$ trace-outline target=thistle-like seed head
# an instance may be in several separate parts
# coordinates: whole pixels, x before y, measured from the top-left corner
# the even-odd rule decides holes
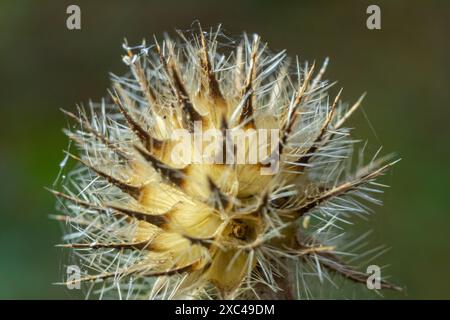
[[[332,84],[322,79],[327,62],[318,71],[315,65],[287,59],[285,52],[272,53],[257,35],[244,35],[236,41],[226,38],[219,29],[205,33],[200,29],[189,33],[179,33],[179,37],[133,47],[123,44],[126,54],[123,59],[131,71],[123,77],[112,76],[113,85],[106,100],[72,112],[63,111],[78,124],[66,132],[78,148],[78,156],[67,153],[80,164],[66,176],[62,191],[54,191],[65,214],[58,219],[66,221],[65,247],[72,248],[84,275],[66,284],[87,283],[89,295],[96,293],[101,297],[168,299],[180,298],[300,298],[309,293],[303,276],[314,274],[318,283],[333,272],[356,282],[366,283],[367,275],[345,263],[344,252],[360,241],[344,241],[343,228],[355,216],[365,214],[368,210],[364,202],[379,202],[370,195],[382,186],[374,181],[393,164],[375,158],[366,165],[351,165],[354,141],[344,123],[361,103],[361,98],[352,107],[340,102],[341,89],[335,96],[328,95]],[[397,288],[382,280],[381,288]]]

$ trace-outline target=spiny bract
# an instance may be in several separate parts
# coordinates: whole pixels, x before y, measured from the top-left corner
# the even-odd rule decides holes
[[[363,215],[369,211],[363,202],[379,203],[370,194],[384,186],[374,181],[393,164],[376,156],[366,165],[352,163],[353,141],[344,123],[360,104],[361,99],[352,106],[340,103],[340,92],[332,98],[328,92],[332,84],[322,79],[328,61],[318,70],[312,65],[289,60],[284,52],[272,53],[257,35],[244,35],[235,42],[219,30],[204,33],[199,25],[198,31],[179,32],[176,39],[166,38],[162,41],[131,47],[126,43],[124,61],[131,71],[124,77],[112,76],[113,86],[108,99],[73,113],[63,111],[79,124],[66,132],[79,149],[79,156],[68,154],[80,163],[64,178],[63,191],[55,191],[63,216],[56,216],[66,224],[65,247],[72,248],[82,275],[64,283],[71,286],[86,282],[87,294],[102,297],[158,299],[197,298],[270,298],[293,299],[311,297],[310,278],[320,285],[334,274],[365,285],[368,275],[349,264],[355,260],[345,260],[349,251],[359,246],[364,235],[349,239],[344,237],[343,228],[357,215]],[[248,159],[252,145],[268,151],[269,157],[255,162],[193,162],[181,164],[173,154],[180,146],[172,134],[181,128],[191,134],[198,123],[203,130],[213,129],[243,133],[247,142],[243,148]],[[251,140],[249,133],[262,130],[276,130],[278,138]],[[233,156],[241,143],[229,144],[222,141],[218,149]],[[207,156],[193,139],[183,144],[201,156]],[[381,288],[398,288],[382,280]]]

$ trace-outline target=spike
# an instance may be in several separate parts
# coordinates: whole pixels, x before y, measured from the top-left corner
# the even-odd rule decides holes
[[[115,152],[118,156],[124,159],[128,160],[128,158],[125,151],[120,149],[120,148],[110,142],[105,136],[101,134],[90,125],[89,122],[84,120],[72,113],[61,108],[60,110],[65,114],[71,118],[77,121],[80,125],[81,126],[90,133],[92,134],[108,148]]]
[[[113,205],[99,205],[95,204],[85,201],[79,199],[55,190],[47,189],[56,196],[63,198],[72,202],[78,205],[86,208],[90,208],[95,210],[102,211],[112,210],[118,213],[131,217],[135,218],[142,221],[145,221],[159,227],[163,227],[167,221],[164,215],[154,215],[146,213],[117,206]]]
[[[366,167],[362,169],[356,174],[354,179],[349,181],[344,182],[332,188],[328,189],[323,193],[317,197],[312,200],[307,202],[300,207],[296,209],[296,214],[300,217],[306,214],[323,203],[331,198],[336,197],[343,194],[353,190],[362,184],[370,181],[383,173],[390,167],[398,161],[394,161],[383,166],[375,170],[371,171]]]
[[[125,270],[121,270],[114,272],[108,272],[101,274],[83,277],[76,279],[71,280],[63,283],[58,283],[56,284],[69,285],[74,285],[78,283],[88,282],[100,280],[104,281],[111,278],[116,278],[125,276],[129,276],[133,274],[140,273],[141,276],[151,277],[162,276],[168,276],[181,273],[187,272],[191,270],[196,270],[201,264],[199,259],[189,264],[181,267],[177,267],[164,271],[160,271],[144,272],[147,267],[140,266],[132,269]]]
[[[147,100],[148,105],[153,107],[157,106],[156,95],[153,88],[152,88],[147,80],[144,70],[139,62],[133,65],[134,69],[136,73],[137,79],[141,88],[141,90],[144,94]],[[120,83],[116,85],[120,86]]]
[[[191,101],[178,72],[176,69],[175,65],[171,62],[170,67],[175,89],[177,93],[178,99],[182,106],[183,113],[182,113],[185,126],[192,133],[194,126],[194,122],[203,120],[203,118],[197,111],[194,107]]]
[[[321,128],[319,133],[314,142],[311,146],[296,162],[298,164],[307,164],[310,160],[316,151],[318,150],[324,136],[332,119],[336,109],[337,103],[339,99],[342,92],[342,88],[335,98],[333,103],[330,108],[330,110]],[[306,166],[304,165],[300,166],[300,171],[303,171]]]
[[[345,122],[360,106],[363,100],[366,95],[366,93],[364,93],[357,101],[346,113],[339,121],[335,124],[334,129],[335,130],[339,129]]]
[[[294,124],[298,117],[297,110],[301,103],[304,97],[306,91],[308,87],[315,68],[315,64],[313,64],[302,83],[301,87],[297,90],[296,94],[292,108],[291,115],[288,120],[283,127],[282,133],[282,137],[279,143],[278,154],[281,155],[283,151],[284,146],[292,130]]]
[[[355,270],[349,266],[344,264],[333,254],[329,252],[321,251],[314,251],[307,254],[313,254],[320,257],[319,262],[322,266],[329,270],[338,274],[354,282],[366,284],[370,274],[368,274]],[[404,289],[381,279],[380,284],[381,289],[389,289],[402,292]]]
[[[256,69],[257,57],[259,41],[259,36],[255,36],[253,43],[251,58],[250,66],[246,77],[246,81],[244,87],[242,91],[242,96],[245,100],[242,112],[240,118],[240,123],[243,123],[245,121],[250,121],[248,125],[253,127],[255,126],[253,116],[253,104],[254,86],[254,82],[256,75]]]
[[[69,153],[67,153],[69,156],[83,164],[85,166],[89,168],[93,171],[98,175],[104,178],[110,183],[117,187],[134,198],[137,199],[139,198],[141,190],[142,189],[138,186],[131,185],[112,176],[100,170],[89,164],[85,161],[81,159],[76,156]]]
[[[160,58],[162,65],[171,81],[169,81],[170,83],[171,90],[178,100],[182,107],[182,114],[185,127],[192,133],[194,127],[193,124],[196,121],[202,121],[203,117],[197,112],[192,103],[190,99],[186,89],[176,67],[172,56],[172,59],[169,63],[164,56],[158,43],[155,38],[155,47],[158,54]]]
[[[154,138],[143,128],[136,122],[133,117],[125,108],[116,91],[114,95],[111,94],[115,103],[116,103],[125,119],[132,130],[136,135],[147,150],[151,150],[154,148],[158,150],[161,149],[163,142],[159,140]]]
[[[202,68],[208,80],[208,86],[209,94],[211,98],[220,100],[224,101],[224,98],[220,90],[219,84],[214,74],[209,56],[207,43],[203,32],[199,24],[200,32],[200,37],[202,52],[201,62]]]
[[[221,210],[228,208],[231,204],[231,200],[228,196],[228,195],[224,194],[220,189],[208,175],[207,179],[210,192],[214,195],[214,208],[217,209],[223,209]]]
[[[150,250],[150,245],[149,247],[150,241],[140,241],[142,242],[128,243],[74,243],[55,245],[58,247],[66,248],[85,249],[99,249],[103,248],[124,249],[132,249],[141,250],[145,249]]]
[[[162,177],[174,184],[178,186],[182,185],[184,181],[184,169],[177,169],[171,168],[157,159],[153,156],[147,151],[135,145],[135,149],[139,152],[144,159],[151,163],[154,168],[160,173]]]

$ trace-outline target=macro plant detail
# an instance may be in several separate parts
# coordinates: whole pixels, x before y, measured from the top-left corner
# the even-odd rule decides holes
[[[328,60],[321,67],[286,57],[285,50],[274,54],[258,35],[229,39],[220,29],[204,32],[199,25],[198,31],[178,32],[177,37],[134,46],[124,45],[126,53],[123,60],[130,70],[125,76],[112,76],[113,84],[108,97],[98,104],[92,103],[86,108],[79,107],[76,112],[62,111],[77,124],[65,131],[77,149],[77,154],[66,153],[79,164],[67,174],[59,191],[51,190],[57,196],[59,209],[64,215],[56,216],[65,226],[64,247],[73,250],[73,256],[85,274],[71,282],[85,283],[87,296],[139,299],[296,299],[313,297],[307,279],[323,286],[335,276],[366,285],[367,275],[357,261],[377,252],[361,247],[367,234],[353,235],[344,232],[356,217],[365,218],[371,211],[368,204],[381,204],[375,197],[386,186],[376,181],[396,162],[376,154],[368,162],[363,162],[364,147],[359,154],[354,152],[356,143],[345,123],[361,104],[362,97],[351,106],[340,101],[342,89],[331,96],[333,84],[323,78]],[[179,147],[172,133],[180,128],[194,133],[194,123],[200,123],[204,129],[239,131],[246,134],[253,130],[279,130],[278,142],[245,139],[245,156],[249,157],[252,143],[267,151],[268,159],[255,163],[181,163],[174,161],[173,150]],[[224,154],[235,155],[236,145],[221,142],[218,149]],[[382,280],[380,288],[402,290],[397,286]],[[275,163],[277,167],[270,175],[260,173]],[[185,146],[198,151],[198,145],[192,140]]]

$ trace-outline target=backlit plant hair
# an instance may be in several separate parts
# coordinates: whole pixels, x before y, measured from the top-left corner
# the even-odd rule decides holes
[[[125,76],[112,76],[113,84],[108,97],[98,104],[92,103],[73,112],[63,112],[77,124],[65,131],[78,149],[77,155],[67,152],[79,164],[65,176],[60,191],[54,190],[62,215],[56,216],[65,225],[64,247],[70,248],[83,275],[64,283],[71,285],[84,284],[87,297],[135,299],[171,299],[244,298],[297,299],[314,297],[310,285],[320,287],[337,277],[366,286],[365,265],[355,262],[375,252],[361,247],[367,234],[353,236],[344,232],[356,216],[367,216],[369,203],[380,204],[373,196],[385,186],[375,181],[395,163],[386,158],[378,158],[378,151],[368,163],[353,161],[354,140],[345,124],[361,103],[362,97],[351,106],[340,101],[342,90],[331,96],[329,92],[333,84],[323,79],[328,60],[321,67],[286,57],[285,51],[272,53],[258,35],[244,35],[236,40],[226,37],[219,28],[205,33],[199,25],[196,31],[179,32],[176,38],[169,37],[132,47],[124,43],[125,54],[123,60],[130,70]],[[192,131],[195,122],[200,122],[205,129],[234,130],[279,129],[279,144],[269,152],[279,159],[279,170],[273,174],[262,175],[260,169],[268,164],[204,163],[180,165],[170,159],[174,144],[170,133],[181,128]],[[401,289],[381,279],[380,289]],[[224,145],[224,153],[236,151]]]

